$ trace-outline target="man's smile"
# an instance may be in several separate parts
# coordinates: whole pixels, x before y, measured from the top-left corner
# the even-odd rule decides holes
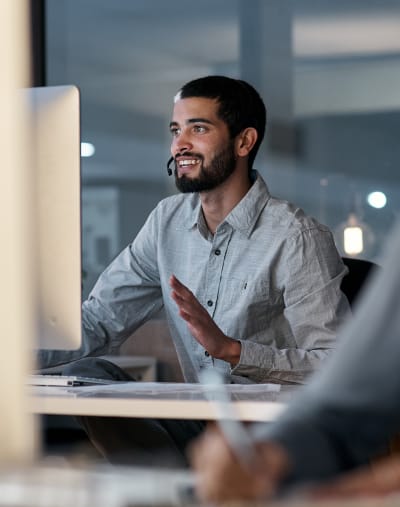
[[[177,165],[179,169],[179,174],[185,174],[189,172],[193,169],[193,167],[199,164],[200,160],[197,158],[189,157],[191,158],[179,158],[177,161]]]

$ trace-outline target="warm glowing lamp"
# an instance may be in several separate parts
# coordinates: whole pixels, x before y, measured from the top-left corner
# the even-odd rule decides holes
[[[351,213],[349,216],[347,223],[343,231],[343,240],[344,250],[345,254],[352,255],[357,255],[363,252],[364,248],[364,236],[363,229],[357,218],[355,214]]]
[[[346,221],[339,225],[335,230],[335,235],[338,247],[342,254],[343,255],[356,257],[360,255],[368,256],[370,252],[369,252],[374,242],[374,235],[370,227],[359,218],[356,213],[350,212]]]

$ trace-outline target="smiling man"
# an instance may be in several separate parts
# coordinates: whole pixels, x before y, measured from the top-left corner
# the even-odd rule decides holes
[[[348,301],[339,289],[346,270],[335,247],[331,232],[296,206],[271,196],[265,182],[252,165],[264,136],[267,115],[264,103],[254,88],[244,81],[221,76],[208,76],[188,82],[175,96],[170,129],[172,135],[171,152],[176,185],[180,193],[165,199],[156,207],[133,242],[116,258],[100,277],[83,308],[83,348],[77,353],[42,352],[42,366],[48,366],[85,356],[102,355],[117,347],[163,307],[186,381],[197,382],[201,369],[216,368],[225,376],[226,382],[241,383],[304,383],[310,373],[320,368],[324,360],[334,347],[337,329],[348,312]],[[154,421],[102,418],[83,418],[82,422],[92,440],[105,456],[115,462],[137,462],[137,456],[155,448],[174,454],[182,463],[187,443],[202,431],[204,424],[194,421]],[[69,367],[65,372],[125,380],[129,377],[112,364],[89,357]]]
[[[236,167],[235,148],[234,143],[230,136],[227,125],[217,116],[216,103],[205,98],[180,99],[179,93],[176,98],[174,113],[174,119],[170,124],[170,128],[173,138],[173,151],[177,153],[174,158],[176,162],[176,186],[182,193],[193,192],[203,192],[210,191],[226,181],[233,173]],[[251,133],[253,138],[256,134],[255,131]],[[201,151],[192,152],[193,149]],[[208,160],[203,159],[207,156]]]

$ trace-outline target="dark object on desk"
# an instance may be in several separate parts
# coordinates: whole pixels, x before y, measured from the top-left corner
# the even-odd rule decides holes
[[[348,299],[352,308],[366,280],[379,265],[367,260],[346,257],[342,257],[343,262],[349,268],[349,273],[342,279],[341,289]]]

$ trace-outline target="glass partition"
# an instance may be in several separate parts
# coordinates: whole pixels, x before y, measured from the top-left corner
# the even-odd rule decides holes
[[[400,145],[397,141],[400,124],[400,2],[391,0],[249,0],[203,0],[199,2],[184,0],[60,0],[46,3],[47,84],[76,84],[81,89],[82,111],[82,140],[86,143],[83,161],[83,262],[86,275],[84,293],[88,291],[101,270],[136,234],[150,211],[161,198],[176,191],[166,172],[170,139],[168,128],[174,95],[181,85],[190,79],[208,74],[224,74],[249,80],[264,97],[269,112],[266,138],[255,165],[265,178],[273,194],[296,203],[332,229],[342,255],[378,260],[381,246],[399,212],[400,184],[398,173]]]

